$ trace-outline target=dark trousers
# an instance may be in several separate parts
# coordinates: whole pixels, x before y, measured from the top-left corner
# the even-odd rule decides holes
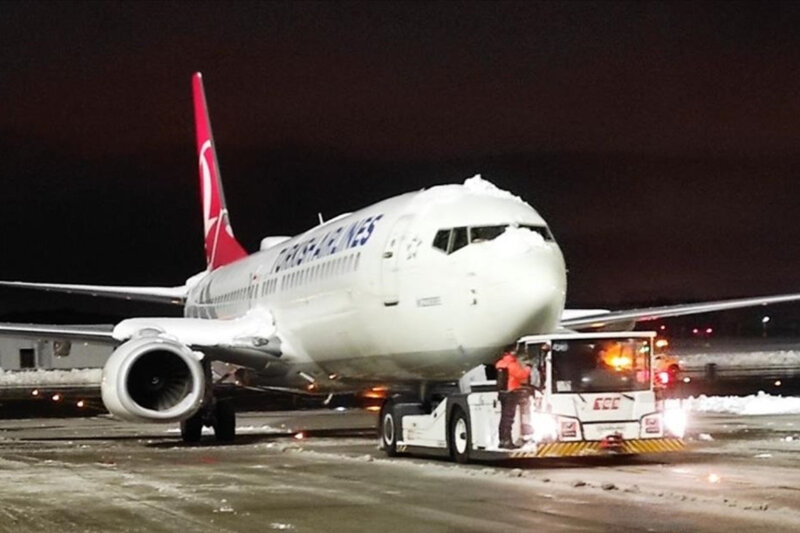
[[[511,441],[511,432],[517,408],[519,405],[521,416],[521,433],[524,435],[532,434],[534,429],[530,425],[530,392],[525,389],[518,389],[514,391],[500,392],[499,394],[501,405],[501,418],[499,426],[499,437],[501,442],[507,441]]]

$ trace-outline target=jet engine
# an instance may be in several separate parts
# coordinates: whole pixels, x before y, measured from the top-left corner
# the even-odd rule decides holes
[[[146,335],[133,338],[121,345],[112,353],[103,370],[101,388],[103,402],[108,410],[115,416],[124,420],[136,422],[173,422],[185,420],[194,414],[202,404],[206,386],[203,366],[200,360],[202,356],[185,345],[170,338],[159,335]]]

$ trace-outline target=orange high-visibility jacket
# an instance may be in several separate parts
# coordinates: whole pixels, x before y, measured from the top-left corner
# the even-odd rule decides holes
[[[521,365],[514,354],[510,352],[506,352],[497,362],[495,366],[498,370],[504,368],[507,370],[508,376],[508,391],[513,391],[519,388],[523,383],[527,382],[530,376],[531,369],[529,367]]]

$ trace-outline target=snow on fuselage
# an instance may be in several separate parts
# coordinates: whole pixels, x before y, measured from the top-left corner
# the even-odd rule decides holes
[[[335,374],[345,380],[373,381],[453,379],[476,364],[493,360],[501,347],[522,335],[553,331],[563,310],[566,286],[565,262],[543,219],[531,206],[477,178],[471,184],[441,186],[384,200],[359,211],[339,217],[232,264],[213,271],[195,286],[187,299],[186,316],[206,318],[236,318],[259,306],[272,313],[281,343],[281,361],[314,374]]]

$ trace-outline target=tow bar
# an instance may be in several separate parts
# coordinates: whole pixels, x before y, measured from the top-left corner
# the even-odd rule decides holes
[[[600,445],[601,449],[609,451],[620,451],[623,447],[624,443],[624,439],[620,433],[615,433],[605,437],[601,440]]]

